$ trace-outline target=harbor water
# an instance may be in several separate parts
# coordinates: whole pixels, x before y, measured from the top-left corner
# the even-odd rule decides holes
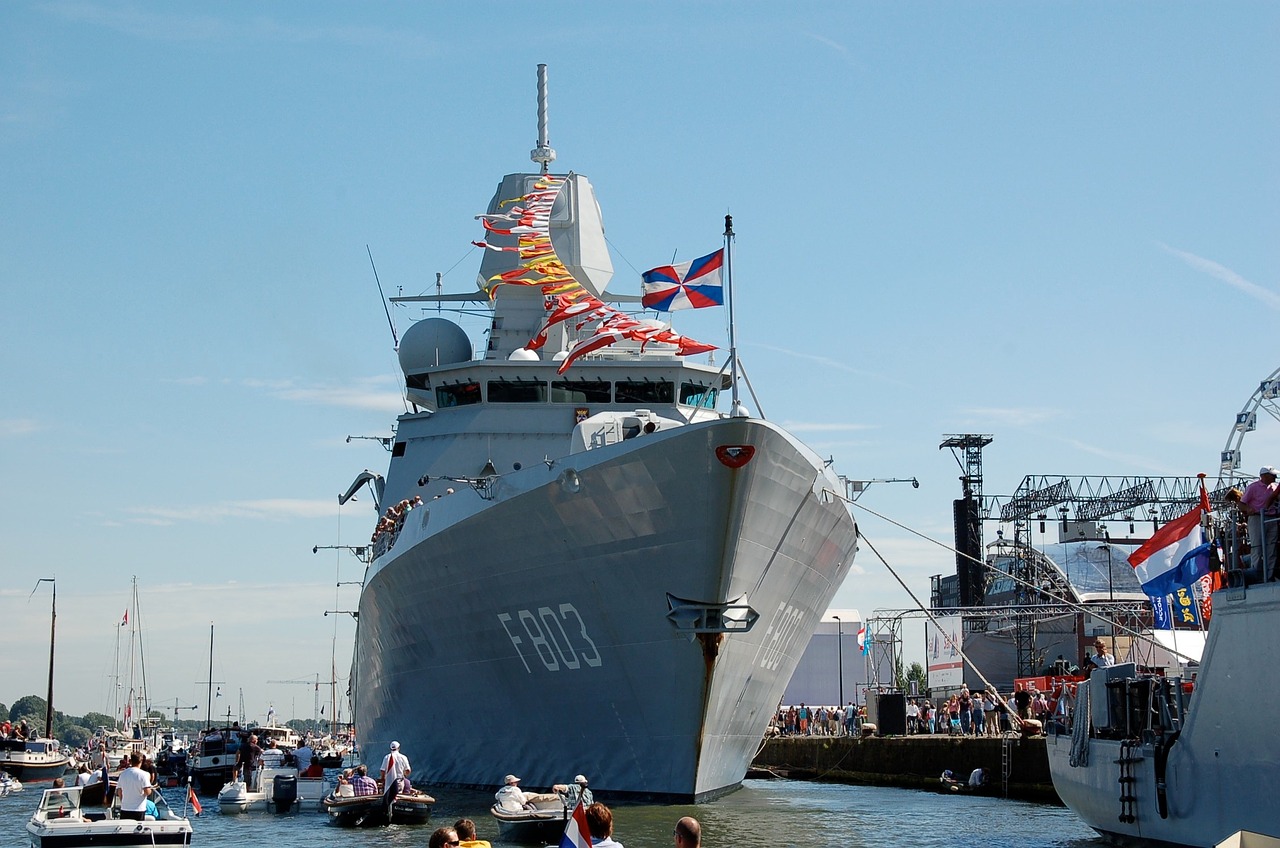
[[[1027,848],[1099,848],[1104,844],[1066,808],[985,797],[938,794],[924,791],[785,780],[747,780],[742,789],[713,802],[697,806],[613,806],[616,839],[628,848],[670,848],[674,822],[683,815],[693,815],[702,822],[706,848],[729,846],[802,846],[806,848],[879,848],[886,845],[933,848],[1018,845]],[[426,846],[431,830],[465,816],[475,820],[480,838],[489,840],[495,848],[510,848],[497,839],[497,828],[488,812],[493,797],[489,793],[439,789],[430,825],[351,830],[332,827],[322,813],[219,815],[214,798],[204,801],[204,815],[193,819],[193,846],[200,848],[307,845],[311,848],[384,848],[388,846]],[[0,846],[27,846],[26,823],[39,798],[41,784],[32,784],[21,792],[0,799]],[[175,810],[182,810],[182,791],[164,790]]]

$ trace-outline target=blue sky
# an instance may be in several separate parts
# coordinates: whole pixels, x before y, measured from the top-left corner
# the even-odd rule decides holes
[[[1212,475],[1236,412],[1274,368],[1280,297],[1280,7],[1266,3],[549,3],[524,8],[507,3],[7,3],[0,7],[0,380],[0,526],[5,572],[0,702],[44,689],[48,590],[29,597],[38,576],[59,578],[59,707],[75,714],[110,707],[117,624],[139,577],[152,702],[204,705],[209,622],[215,622],[219,707],[312,715],[312,689],[264,681],[328,676],[333,646],[345,675],[352,620],[322,611],[355,608],[358,562],[311,546],[365,542],[374,516],[365,500],[338,510],[335,497],[363,467],[383,471],[388,457],[376,443],[346,436],[388,434],[400,405],[395,356],[365,250],[370,247],[388,294],[473,287],[479,213],[502,174],[526,169],[535,138],[535,64],[551,65],[550,137],[561,168],[588,174],[597,189],[614,255],[614,291],[637,291],[639,270],[715,249],[726,211],[735,215],[738,343],[762,408],[854,478],[917,477],[922,485],[874,484],[860,502],[938,540],[949,540],[959,467],[938,445],[944,433],[993,433],[984,457],[987,493],[1011,493],[1025,474]],[[952,570],[951,554],[861,512],[862,531],[923,597],[931,575]],[[867,550],[832,605],[868,611],[911,604]],[[1245,465],[1280,462],[1280,425],[1268,418],[1244,443]],[[722,313],[678,314],[675,329],[713,342],[723,337]],[[401,331],[417,313],[396,313]]]

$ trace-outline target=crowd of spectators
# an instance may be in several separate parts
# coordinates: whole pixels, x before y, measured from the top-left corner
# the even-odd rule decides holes
[[[1037,720],[1043,728],[1052,717],[1053,706],[1047,693],[1038,690],[1034,684],[1018,684],[1015,691],[1000,699],[986,690],[970,691],[967,686],[936,703],[930,698],[909,698],[906,702],[906,734],[911,735],[1000,736],[1005,733],[1021,731],[1023,720]],[[775,734],[783,736],[830,736],[857,735],[866,719],[866,707],[851,703],[846,707],[809,707],[805,704],[780,708],[774,720]],[[1018,720],[1011,719],[1010,710],[1014,711]]]

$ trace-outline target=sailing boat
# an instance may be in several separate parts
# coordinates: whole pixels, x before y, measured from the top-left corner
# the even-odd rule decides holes
[[[232,779],[235,771],[236,756],[240,742],[238,726],[215,727],[213,723],[212,707],[213,695],[213,668],[214,626],[211,621],[210,634],[208,689],[208,698],[206,712],[206,729],[201,734],[190,771],[200,792],[207,795],[216,795],[226,783]]]
[[[52,602],[49,668],[44,735],[32,738],[0,740],[0,771],[7,772],[15,778],[27,782],[53,779],[63,774],[69,765],[69,757],[60,750],[60,744],[53,736],[53,694],[56,623],[56,583],[54,578],[42,578],[37,581],[37,590],[40,583],[47,582],[52,583],[53,593]]]

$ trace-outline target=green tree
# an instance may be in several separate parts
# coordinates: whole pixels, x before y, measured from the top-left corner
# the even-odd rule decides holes
[[[910,691],[910,682],[914,680],[917,684],[917,691],[922,694],[926,691],[927,685],[927,675],[923,666],[918,662],[913,662],[907,671],[906,675],[907,685],[907,691]]]
[[[115,721],[111,716],[98,712],[91,711],[85,714],[79,723],[86,727],[92,728],[103,727],[111,728],[115,726]]]
[[[9,720],[15,724],[21,720],[25,719],[34,727],[38,726],[43,731],[47,707],[47,701],[42,697],[35,695],[29,695],[18,699],[9,710]]]
[[[63,746],[78,747],[86,745],[93,736],[94,731],[80,724],[68,722],[60,728],[56,735]]]

